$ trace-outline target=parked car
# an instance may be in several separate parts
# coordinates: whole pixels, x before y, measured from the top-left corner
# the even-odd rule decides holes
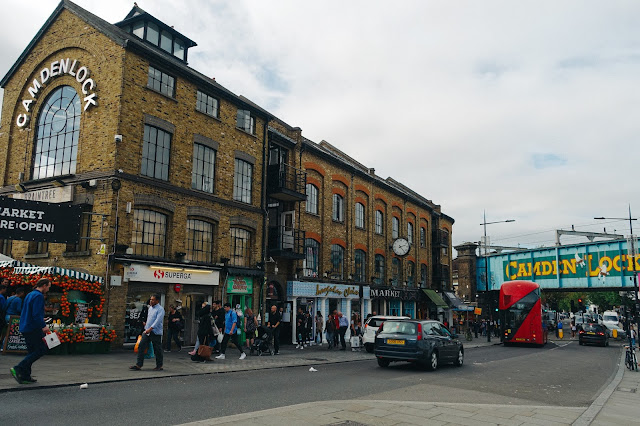
[[[410,319],[410,317],[404,316],[389,316],[378,315],[367,318],[365,322],[364,327],[362,340],[366,351],[370,353],[374,353],[375,336],[381,324],[390,319]]]
[[[621,339],[623,340],[627,339],[627,335],[625,330],[617,324],[602,324],[606,327],[609,338],[614,338],[613,335],[614,328],[617,332],[617,339]]]
[[[464,361],[464,348],[457,335],[452,333],[440,322],[429,320],[414,320],[398,319],[385,321],[376,334],[375,347],[374,351],[379,367],[388,367],[391,362],[402,361],[410,362],[425,366],[428,370],[436,370],[441,363],[452,363],[457,366],[462,366]]]
[[[619,325],[620,319],[617,312],[615,311],[606,311],[602,314],[602,318],[599,322],[604,325],[608,327],[610,325]]]
[[[590,344],[597,344],[601,346],[609,346],[609,336],[606,328],[602,325],[595,323],[584,323],[581,328],[579,332],[579,345]]]

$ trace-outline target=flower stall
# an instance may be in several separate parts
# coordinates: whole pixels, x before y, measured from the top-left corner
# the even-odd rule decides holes
[[[115,340],[116,334],[114,329],[101,323],[106,300],[104,294],[103,278],[73,270],[56,267],[44,267],[27,264],[13,260],[0,263],[0,279],[8,278],[10,283],[9,293],[22,286],[32,289],[37,281],[41,278],[48,278],[52,284],[50,289],[45,298],[45,317],[51,318],[50,329],[58,334],[62,344],[50,352],[59,354],[74,353],[103,353],[109,350],[111,341]]]

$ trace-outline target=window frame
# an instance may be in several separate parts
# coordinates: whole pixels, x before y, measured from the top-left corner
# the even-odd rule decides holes
[[[400,220],[397,216],[392,216],[392,238],[395,239],[399,238]]]
[[[166,130],[151,124],[145,123],[144,128],[140,175],[168,182],[169,180],[171,160],[171,153],[173,134]],[[159,156],[158,144],[160,133],[164,134],[160,155],[161,162],[159,162]],[[153,150],[153,158],[149,157],[151,145],[154,145]],[[151,140],[152,136],[152,131],[155,131],[155,143]],[[153,173],[149,174],[149,166],[153,164]],[[158,164],[160,165],[160,177],[157,176]],[[166,135],[168,135],[168,148],[166,145]],[[167,163],[163,162],[166,158]],[[167,154],[165,158],[165,153]]]
[[[255,135],[255,131],[256,123],[255,117],[250,110],[238,108],[237,112],[236,123],[236,128],[248,134]]]
[[[234,163],[234,175],[233,198],[234,201],[250,204],[253,202],[253,198],[252,194],[253,190],[253,179],[254,165],[250,162],[236,157]],[[248,169],[248,173],[244,172]]]
[[[216,186],[215,178],[217,154],[217,150],[205,144],[194,142],[192,162],[192,183],[191,188],[197,190],[212,194],[214,194]],[[204,181],[207,177],[211,182],[210,186],[211,186],[210,190],[205,188],[205,184]],[[204,173],[206,165],[209,165],[210,176]],[[198,158],[196,150],[202,151],[202,158]],[[211,155],[213,155],[213,162],[209,161]],[[206,158],[208,154],[209,158]],[[201,173],[197,172],[200,170]]]
[[[391,285],[395,287],[399,286],[402,281],[402,269],[401,260],[396,257],[392,257],[391,274]]]
[[[229,265],[235,266],[246,267],[252,266],[251,265],[253,237],[253,232],[250,230],[242,227],[232,226],[229,231],[230,239],[230,258]],[[238,247],[238,241],[247,242]],[[245,234],[243,235],[237,235],[239,234]]]
[[[416,271],[415,262],[408,260],[407,265],[407,287],[414,288],[416,287]]]
[[[215,256],[215,245],[217,224],[208,220],[196,217],[188,217],[186,225],[187,234],[186,237],[186,259],[194,262],[213,263]],[[196,229],[196,227],[190,227],[193,225],[202,225],[202,229]],[[205,241],[207,232],[209,237],[209,242]],[[198,250],[196,243],[202,248]],[[209,230],[203,229],[209,227]],[[209,250],[206,251],[207,245]]]
[[[414,228],[413,223],[409,222],[407,222],[407,239],[410,245],[413,245],[414,237]]]
[[[196,110],[204,114],[214,118],[219,118],[219,107],[220,103],[218,98],[210,95],[205,92],[198,89],[196,96]],[[209,100],[215,101],[215,105],[209,105]],[[210,106],[213,112],[209,112],[209,108]],[[204,109],[202,108],[204,105]]]
[[[332,199],[333,200],[332,207],[332,220],[335,222],[344,223],[344,197],[340,194],[334,192]]]
[[[175,99],[176,91],[176,77],[150,64],[149,64],[147,85],[146,87],[154,92],[159,93],[170,98]],[[167,78],[167,83],[163,82],[163,78],[165,75]],[[158,82],[159,88],[156,88],[154,82]],[[163,87],[170,88],[171,91],[163,89]],[[159,72],[160,80],[156,78]],[[173,84],[167,84],[170,80]]]
[[[420,247],[422,248],[426,248],[426,228],[423,226],[421,226],[420,229]]]
[[[427,288],[428,269],[426,264],[421,264],[420,267],[420,288]]]
[[[375,233],[378,235],[384,235],[384,213],[380,210],[376,210],[374,215],[375,219]]]
[[[386,271],[385,266],[386,260],[384,256],[380,254],[376,254],[374,257],[374,270],[377,277],[378,278],[374,278],[374,282],[379,285],[384,285],[386,277]]]
[[[319,190],[317,186],[311,183],[307,183],[306,188],[307,198],[305,208],[306,213],[318,215],[319,209],[318,202]]]
[[[365,212],[366,210],[364,204],[359,202],[356,202],[355,207],[355,227],[359,229],[364,230],[366,229],[366,219]]]
[[[319,263],[320,259],[320,243],[314,239],[310,238],[305,238],[305,267],[303,271],[303,276],[308,277],[317,278],[319,273],[320,267]]]
[[[356,249],[354,252],[354,273],[353,278],[354,282],[363,283],[361,282],[366,282],[367,258],[366,253],[363,249]]]
[[[145,207],[135,208],[133,212],[132,225],[131,246],[134,250],[134,254],[147,257],[164,257],[167,251],[169,222],[169,215],[162,212]],[[152,240],[150,243],[144,242],[151,236]],[[137,222],[141,222],[141,229],[139,230]],[[150,220],[144,220],[146,215]],[[161,231],[156,233],[156,227]],[[154,218],[160,220],[152,221]],[[140,242],[137,241],[139,236]],[[142,214],[142,218],[138,217]],[[155,253],[156,249],[159,252]]]
[[[83,208],[81,215],[80,225],[79,240],[77,243],[70,243],[66,244],[65,253],[85,253],[89,254],[90,249],[92,217],[92,212],[90,208]]]
[[[343,279],[344,277],[345,248],[338,244],[331,244],[331,255],[330,259],[331,269],[331,279]]]

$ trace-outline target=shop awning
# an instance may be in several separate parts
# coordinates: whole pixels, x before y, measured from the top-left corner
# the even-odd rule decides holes
[[[96,282],[103,283],[103,277],[68,269],[57,267],[45,267],[28,264],[15,260],[11,262],[0,262],[0,267],[13,267],[15,274],[51,274],[62,275],[91,282]]]
[[[438,307],[447,308],[448,306],[441,297],[440,295],[433,290],[429,289],[423,289],[423,291],[430,300]]]
[[[475,307],[467,305],[459,298],[452,292],[443,292],[448,300],[450,306],[453,310],[460,311],[473,311]]]

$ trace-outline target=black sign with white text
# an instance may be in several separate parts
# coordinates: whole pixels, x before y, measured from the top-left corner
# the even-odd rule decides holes
[[[5,239],[29,241],[38,241],[60,243],[77,243],[79,239],[80,225],[82,206],[69,203],[48,203],[0,197],[0,239]]]

